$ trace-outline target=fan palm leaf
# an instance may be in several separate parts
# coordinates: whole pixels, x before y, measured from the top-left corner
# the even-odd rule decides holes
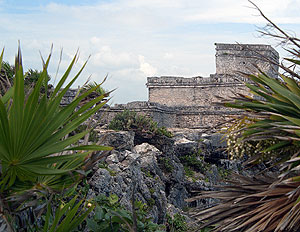
[[[101,108],[106,102],[101,102],[104,97],[103,95],[97,97],[91,101],[81,106],[80,110],[76,110],[81,100],[97,89],[99,85],[86,91],[76,98],[68,105],[64,108],[60,107],[60,103],[63,97],[80,75],[86,64],[86,62],[76,75],[67,83],[66,81],[78,57],[77,53],[59,82],[48,98],[46,94],[42,94],[40,90],[43,85],[46,89],[49,80],[47,70],[50,60],[51,52],[44,64],[43,70],[39,78],[29,95],[25,97],[24,82],[24,76],[22,64],[21,52],[19,48],[15,63],[15,72],[14,83],[11,89],[5,95],[0,98],[0,149],[1,171],[0,182],[1,190],[5,191],[18,182],[28,181],[33,183],[37,181],[37,177],[48,175],[64,175],[74,171],[83,165],[86,158],[94,151],[110,150],[113,148],[97,145],[73,146],[77,141],[88,133],[88,130],[67,138],[65,137]],[[3,51],[0,60],[2,63]],[[102,103],[94,106],[97,102]],[[67,86],[62,89],[63,84]]]

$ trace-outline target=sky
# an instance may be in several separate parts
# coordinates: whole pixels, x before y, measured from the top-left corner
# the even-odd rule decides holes
[[[80,77],[73,87],[83,84],[89,78],[93,81],[100,83],[107,74],[107,79],[103,86],[106,90],[116,89],[112,95],[111,104],[147,100],[148,92],[145,85],[148,76],[181,76],[186,77],[201,76],[206,77],[215,72],[215,48],[214,43],[260,43],[269,44],[278,49],[282,57],[283,50],[277,46],[277,41],[259,35],[257,29],[265,25],[265,21],[247,0],[101,0],[97,1],[83,0],[0,0],[0,48],[5,47],[4,60],[12,64],[20,41],[25,71],[29,68],[41,70],[42,64],[40,53],[44,58],[49,54],[52,43],[53,49],[49,71],[52,81],[56,83],[65,70],[78,49],[80,56],[72,74],[73,76],[89,57],[88,63]],[[297,34],[300,28],[300,0],[253,0],[270,19],[292,34]],[[57,70],[61,50],[63,54],[58,74]]]

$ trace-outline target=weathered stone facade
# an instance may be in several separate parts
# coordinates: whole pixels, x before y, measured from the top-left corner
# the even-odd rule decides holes
[[[153,102],[169,106],[211,106],[213,103],[218,101],[217,96],[227,97],[232,96],[232,92],[237,92],[246,91],[243,82],[247,81],[245,78],[239,77],[239,81],[237,81],[235,76],[222,74],[218,75],[214,74],[207,78],[199,77],[186,78],[180,77],[148,77],[147,81],[147,86],[149,90],[149,102]]]
[[[272,77],[277,78],[279,56],[276,50],[269,45],[259,45],[221,44],[216,44],[216,74],[212,74],[208,77],[194,77],[190,78],[166,76],[160,77],[147,77],[147,85],[149,92],[149,98],[148,102],[131,102],[127,104],[117,104],[112,107],[105,107],[97,114],[100,124],[106,124],[110,122],[116,114],[126,109],[133,110],[141,114],[145,114],[153,118],[160,126],[184,128],[204,128],[213,127],[223,121],[227,120],[233,115],[239,114],[239,111],[230,109],[214,104],[219,101],[218,96],[228,98],[237,92],[242,93],[249,93],[243,83],[248,80],[238,72],[249,73],[256,73],[258,68]],[[75,91],[67,93],[66,102],[73,98],[71,95],[75,95]]]
[[[278,64],[279,56],[278,52],[269,45],[255,44],[228,44],[216,43],[216,74],[229,74],[236,75],[236,71],[247,73],[258,73],[257,67],[265,72],[268,76],[277,76],[278,66],[275,64]]]
[[[118,113],[128,109],[135,111],[140,114],[147,115],[157,122],[159,126],[164,126],[170,128],[204,128],[211,127],[218,124],[220,121],[229,119],[230,115],[234,115],[238,114],[238,111],[230,110],[223,107],[221,111],[219,106],[212,106],[208,107],[204,106],[192,106],[170,107],[156,103],[139,101],[141,102],[131,102],[127,104],[118,104],[112,107],[108,107],[98,112],[98,120],[102,126],[103,125],[109,123],[114,117]]]

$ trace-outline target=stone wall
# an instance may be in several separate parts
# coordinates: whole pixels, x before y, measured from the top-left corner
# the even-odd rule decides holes
[[[126,104],[122,104],[116,105],[112,107],[108,107],[103,109],[98,113],[99,117],[98,117],[100,125],[108,124],[114,117],[118,113],[123,111],[127,109],[135,111],[139,114],[147,115],[157,122],[159,126],[163,126],[169,128],[193,128],[206,129],[212,127],[216,125],[222,121],[228,120],[230,116],[239,114],[239,111],[235,110],[230,110],[226,108],[215,106],[194,106],[172,107],[168,107],[157,103],[141,102],[133,102]]]
[[[97,113],[97,117],[100,125],[108,124],[115,116],[117,114],[127,109],[130,110],[135,111],[139,114],[146,115],[152,118],[153,118],[154,121],[158,122],[158,126],[173,127],[174,124],[175,126],[176,118],[176,113],[173,109],[156,103],[152,103],[143,101],[134,101],[136,102],[131,102],[127,104],[117,104],[111,107],[107,106],[102,109]]]
[[[163,126],[169,128],[189,128],[206,129],[212,127],[216,125],[222,121],[228,120],[230,116],[234,115],[238,115],[238,111],[234,110],[230,111],[229,109],[217,106],[180,106],[170,107],[157,103],[142,101],[136,101],[125,104],[117,104],[113,106],[106,105],[96,113],[94,119],[97,120],[99,125],[102,126],[109,123],[117,114],[127,109],[130,110],[135,111],[139,114],[146,115],[150,117],[157,122],[159,126]],[[65,106],[70,103],[75,96],[78,90],[69,90],[64,97],[62,101],[62,105]]]
[[[147,77],[147,85],[149,92],[149,102],[153,102],[161,104],[168,106],[210,106],[215,102],[219,102],[217,96],[221,96],[227,98],[233,95],[232,92],[237,92],[246,93],[247,91],[243,83],[247,80],[242,77],[236,77],[232,75],[212,75],[206,78],[200,77],[185,78],[181,77]]]

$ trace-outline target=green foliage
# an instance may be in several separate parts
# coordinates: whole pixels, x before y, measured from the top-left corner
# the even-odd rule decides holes
[[[254,121],[248,117],[244,117],[239,119],[238,119],[229,127],[225,133],[227,145],[227,150],[229,155],[231,159],[243,158],[245,155],[251,159],[247,162],[257,163],[265,161],[270,162],[277,162],[285,159],[298,150],[298,146],[294,145],[286,146],[275,149],[268,149],[271,148],[275,145],[280,143],[280,140],[278,138],[274,138],[249,140],[243,137],[243,129],[251,126]]]
[[[150,188],[149,190],[152,195],[155,191],[155,189],[154,188]]]
[[[15,67],[10,65],[8,62],[3,61],[1,70],[0,75],[0,95],[4,95],[9,88],[13,85],[15,73]],[[35,70],[31,69],[29,69],[24,75],[24,87],[26,91],[25,90],[26,93],[35,85],[42,74],[42,71]],[[44,82],[41,87],[41,92],[45,92]],[[49,89],[53,87],[50,83],[47,87]],[[47,76],[48,79],[47,84],[50,80],[50,77],[47,73]]]
[[[218,173],[219,175],[223,180],[228,178],[230,176],[231,172],[232,171],[221,167],[218,167]]]
[[[185,175],[193,180],[194,183],[196,180],[195,176],[195,172],[190,168],[192,167],[186,166],[184,164],[184,167]]]
[[[260,140],[271,141],[270,146],[264,150],[264,153],[285,147],[294,145],[299,146],[300,144],[299,137],[300,139],[300,120],[299,116],[300,108],[300,88],[298,82],[293,78],[299,75],[291,70],[290,71],[289,75],[280,74],[280,78],[276,79],[269,77],[264,73],[262,72],[256,76],[252,74],[248,76],[252,83],[247,83],[246,85],[254,96],[246,96],[240,95],[240,97],[231,102],[225,103],[225,106],[241,109],[248,111],[249,118],[251,123],[243,128],[241,132],[241,141],[252,140]],[[299,64],[299,60],[288,59],[296,68]],[[273,140],[277,143],[272,144]],[[292,152],[289,156],[293,156]],[[258,160],[258,156],[255,160]]]
[[[167,231],[174,232],[184,232],[188,231],[188,227],[187,225],[186,218],[182,215],[178,213],[177,213],[173,215],[173,217],[167,214]]]
[[[174,167],[170,158],[165,157],[161,157],[160,159],[159,157],[159,162],[162,166],[162,169],[169,173],[171,173],[173,171]]]
[[[200,156],[196,153],[192,153],[194,154],[181,156],[179,158],[181,162],[182,162],[184,166],[186,166],[190,167],[196,171],[204,172],[205,171],[208,169],[208,164],[204,161],[204,157],[202,156]]]
[[[147,200],[148,205],[147,205],[149,209],[152,209],[155,204],[155,200],[153,198],[149,198],[151,199]],[[151,189],[150,192],[151,194]]]
[[[65,204],[61,203],[55,210],[53,213],[50,203],[48,203],[47,211],[44,225],[42,229],[36,231],[51,232],[60,232],[71,231],[77,228],[86,218],[94,208],[95,206],[89,203],[84,203],[83,199],[76,203],[77,197],[76,196]]]
[[[126,232],[133,231],[133,217],[130,211],[126,210],[119,204],[117,195],[112,194],[108,197],[101,195],[96,198],[96,206],[94,216],[86,220],[88,228],[92,231],[99,232],[110,232],[119,231]],[[147,217],[147,205],[141,202],[136,202],[134,207],[136,208],[137,222],[137,232],[160,232],[162,227],[150,221],[152,219]]]
[[[141,169],[141,170],[147,177],[152,178],[154,177],[152,173],[148,170],[147,170],[144,168]]]
[[[63,108],[59,106],[62,98],[79,76],[86,64],[86,62],[80,70],[70,82],[65,83],[78,57],[77,53],[57,85],[48,96],[48,88],[49,77],[47,71],[50,60],[51,53],[43,64],[43,71],[38,73],[33,71],[28,74],[34,79],[35,84],[28,92],[25,85],[26,79],[23,71],[21,53],[19,49],[15,64],[13,84],[0,98],[0,159],[1,163],[0,176],[0,194],[1,206],[6,218],[17,219],[22,212],[26,212],[28,203],[33,209],[47,207],[43,202],[51,195],[58,192],[62,193],[71,189],[80,181],[88,170],[97,159],[93,151],[111,150],[113,148],[96,145],[73,145],[89,131],[85,131],[72,136],[68,136],[70,132],[75,130],[81,124],[101,108],[106,102],[93,106],[102,100],[104,96],[100,96],[89,102],[84,104],[78,109],[79,104],[82,99],[93,91],[92,89],[75,98],[69,105]],[[86,216],[88,211],[76,211],[85,204],[81,201],[75,204],[76,198],[68,203],[68,208],[61,207],[67,210],[57,218],[56,212],[54,218],[60,222],[55,225],[63,231],[65,226],[59,223],[66,219],[68,226],[74,225]],[[2,64],[3,50],[0,57],[0,64]],[[14,221],[6,221],[9,227]],[[46,215],[52,215],[51,211]],[[66,85],[62,90],[64,84]]]
[[[2,61],[1,72],[1,76],[3,77],[4,75],[7,79],[12,80],[14,76],[15,72],[15,68],[8,63],[9,62]]]
[[[109,168],[108,169],[108,164],[104,162],[100,162],[98,166],[100,168],[106,169],[109,173],[111,176],[116,176],[117,172],[116,174],[116,171],[112,170]]]
[[[24,85],[27,86],[34,86],[38,81],[42,74],[42,71],[35,70],[31,69],[29,69],[24,75]],[[49,83],[50,79],[51,79],[49,75],[47,73],[46,81],[45,83]],[[53,86],[49,84],[48,84],[48,88]]]
[[[173,136],[171,132],[167,131],[166,128],[162,127],[158,127],[157,122],[155,122],[149,117],[144,115],[140,115],[133,111],[128,110],[124,110],[124,111],[116,115],[109,125],[109,128],[115,130],[123,130],[128,131],[132,130],[141,135],[147,137],[152,137],[156,135],[171,137]]]
[[[43,197],[37,198],[20,206],[18,210],[10,213],[7,217],[10,223],[11,231],[18,231],[22,232],[29,231],[34,232],[47,231],[76,231],[82,228],[82,224],[87,217],[92,211],[94,209],[95,205],[85,199],[87,191],[82,191],[76,185],[66,190],[63,195],[59,194],[51,194],[48,199],[47,196]],[[35,201],[37,202],[39,207],[35,209],[30,207],[28,208]],[[18,214],[19,210],[22,214]]]
[[[0,72],[0,95],[3,96],[6,92],[13,84],[14,71],[14,67],[13,67],[7,62],[2,61]]]
[[[109,91],[106,91],[105,89],[98,85],[98,83],[94,82],[91,83],[87,83],[89,84],[85,85],[81,91],[82,93],[88,91],[90,89],[94,89],[96,86],[96,90],[95,88],[94,93],[97,93],[99,96],[104,95]]]
[[[89,129],[87,125],[83,124],[82,124],[79,126],[74,130],[75,134],[77,134],[81,133],[85,131],[89,131],[89,137],[88,141],[91,142],[95,143],[98,142],[98,134],[93,128]]]
[[[21,182],[26,182],[34,186],[41,181],[37,178],[47,175],[43,181],[43,185],[48,185],[51,176],[64,175],[73,171],[83,165],[83,161],[88,154],[95,150],[107,150],[112,149],[97,145],[77,146],[71,146],[88,132],[83,132],[68,138],[64,139],[66,135],[77,128],[80,124],[86,120],[100,108],[102,104],[92,108],[89,102],[76,111],[75,110],[83,96],[89,93],[88,92],[73,100],[73,102],[64,108],[60,108],[60,103],[63,96],[73,83],[77,79],[83,68],[79,72],[67,86],[61,91],[61,87],[65,82],[77,57],[75,56],[68,69],[49,98],[40,92],[41,87],[43,83],[48,83],[47,69],[50,59],[50,54],[47,60],[40,78],[32,90],[28,97],[25,97],[24,82],[24,77],[20,52],[16,59],[15,68],[16,70],[13,88],[0,98],[0,158],[2,165],[0,180],[1,191],[7,190]],[[103,96],[95,99],[95,103],[102,100]],[[69,155],[62,155],[61,152],[66,152],[69,151]],[[89,152],[73,152],[87,150]],[[65,181],[64,185],[69,183]]]

